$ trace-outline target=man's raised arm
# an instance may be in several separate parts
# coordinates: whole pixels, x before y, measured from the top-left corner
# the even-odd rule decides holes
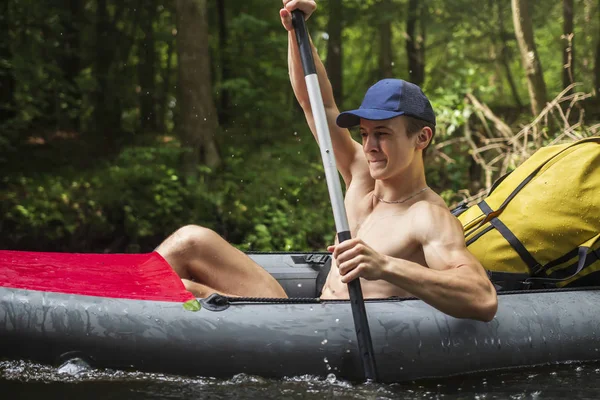
[[[339,112],[333,96],[333,91],[324,67],[311,40],[311,46],[322,96],[338,169],[347,185],[351,182],[353,166],[359,157],[364,157],[360,145],[351,138],[350,132],[346,129],[338,127],[335,122]],[[291,20],[291,10],[301,9],[307,18],[314,12],[317,6],[315,2],[310,0],[283,0],[284,8],[279,11],[282,23],[288,32],[288,63],[290,79],[295,95],[305,114],[306,119],[313,134],[317,140],[317,135],[312,110],[310,104],[297,44]]]

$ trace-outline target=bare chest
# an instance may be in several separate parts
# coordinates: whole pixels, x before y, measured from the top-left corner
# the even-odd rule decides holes
[[[410,234],[410,219],[406,212],[391,212],[386,210],[386,212],[372,212],[363,214],[364,218],[357,217],[351,224],[352,237],[361,239],[367,244],[380,253],[397,258],[410,259],[414,259],[416,254],[420,253],[417,244],[412,238]]]

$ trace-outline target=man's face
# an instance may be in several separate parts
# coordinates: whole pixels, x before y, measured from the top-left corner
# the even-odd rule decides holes
[[[371,120],[361,119],[360,126],[360,132],[362,139],[363,150],[369,166],[371,176],[375,179],[390,179],[402,173],[411,164],[414,159],[416,151],[416,135],[413,135],[409,138],[406,131],[406,122],[405,117],[401,116],[386,120]]]

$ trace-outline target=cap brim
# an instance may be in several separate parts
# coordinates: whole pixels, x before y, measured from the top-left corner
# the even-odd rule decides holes
[[[392,111],[376,109],[355,109],[357,110],[346,111],[339,114],[336,120],[336,124],[340,127],[345,128],[349,128],[360,124],[360,119],[375,120],[384,120],[393,118],[399,116],[404,115],[404,111]]]

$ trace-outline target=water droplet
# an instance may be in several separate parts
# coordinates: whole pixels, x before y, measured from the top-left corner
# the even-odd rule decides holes
[[[301,288],[299,287],[302,287],[302,283],[299,283],[298,282],[297,287]]]
[[[328,340],[326,339],[325,339],[320,343],[323,345],[327,344]]]
[[[336,318],[335,321],[337,323],[339,323],[339,318]]]
[[[326,357],[322,360],[326,363],[328,363],[328,358]]]

